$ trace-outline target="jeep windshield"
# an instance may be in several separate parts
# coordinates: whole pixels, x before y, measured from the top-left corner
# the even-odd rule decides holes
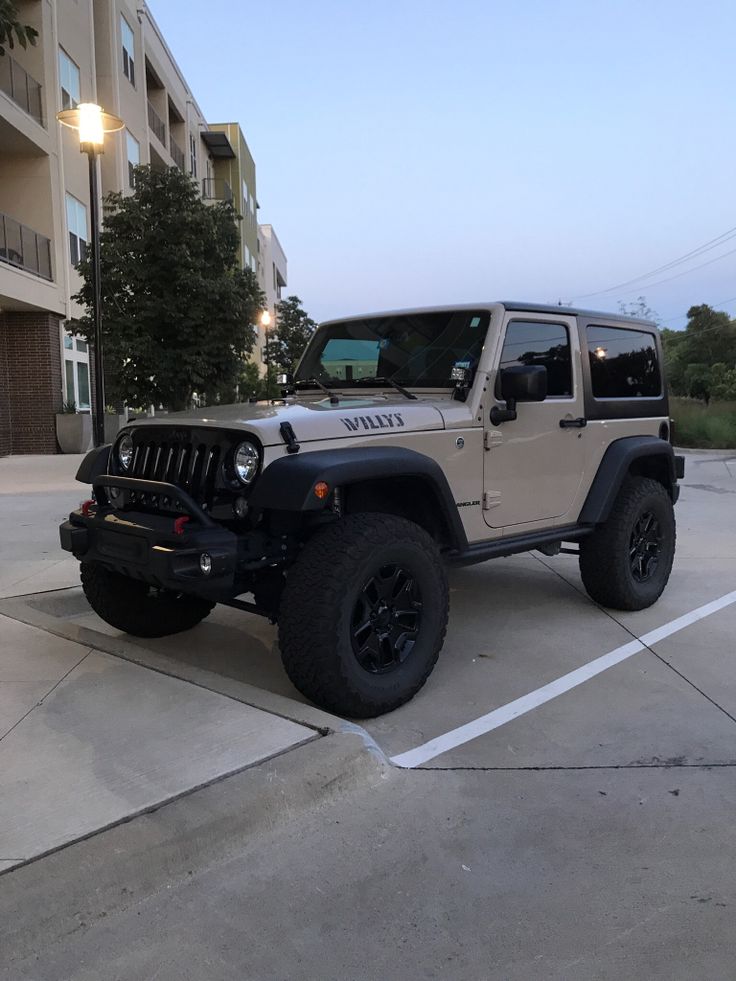
[[[450,310],[441,312],[400,314],[351,320],[326,324],[317,331],[310,343],[295,374],[295,383],[307,388],[317,380],[327,386],[383,387],[389,379],[405,387],[438,388],[453,387],[451,372],[454,367],[467,368],[472,376],[478,364],[490,320],[489,311]]]

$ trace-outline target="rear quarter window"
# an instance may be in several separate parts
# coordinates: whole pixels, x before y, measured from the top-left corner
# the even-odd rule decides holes
[[[652,332],[603,326],[587,325],[586,334],[593,397],[597,399],[641,398],[656,398],[662,396],[662,381],[655,337]]]

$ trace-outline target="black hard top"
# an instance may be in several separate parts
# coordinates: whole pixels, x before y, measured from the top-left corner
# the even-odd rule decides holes
[[[521,301],[500,301],[505,308],[510,311],[516,311],[572,315],[614,321],[618,321],[629,324],[637,323],[649,326],[654,326],[653,322],[645,319],[633,317],[624,314],[576,308],[564,305],[551,305],[528,303]]]
[[[580,316],[600,321],[617,322],[631,327],[641,325],[656,329],[654,322],[617,313],[582,309],[567,306],[530,303],[519,301],[493,301],[484,303],[468,304],[451,304],[382,311],[332,318],[322,322],[321,326],[348,321],[416,314],[437,313],[458,310],[484,310],[496,305],[502,305],[506,310],[533,313],[555,314],[559,316]]]

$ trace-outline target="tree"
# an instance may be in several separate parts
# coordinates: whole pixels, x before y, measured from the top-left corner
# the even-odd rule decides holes
[[[276,318],[274,328],[269,332],[267,348],[268,363],[276,366],[283,372],[293,372],[317,326],[316,322],[310,318],[301,305],[299,296],[292,295],[276,304]]]
[[[133,406],[164,405],[173,410],[188,407],[194,394],[206,401],[217,400],[222,392],[233,392],[254,342],[254,323],[264,299],[252,270],[239,268],[239,216],[228,202],[207,205],[198,197],[196,182],[175,167],[160,171],[138,166],[135,170],[135,193],[128,197],[116,192],[106,196],[104,228],[101,234],[101,270],[103,335],[108,401],[124,401]],[[91,260],[88,256],[77,266],[85,282],[74,299],[86,306],[88,314],[70,325],[73,332],[93,341]]]
[[[727,313],[715,310],[706,304],[692,306],[688,311],[688,322],[684,330],[676,331],[665,329],[661,332],[665,355],[665,363],[670,391],[674,394],[702,398],[708,403],[711,397],[720,399],[727,397],[722,393],[730,390],[729,371],[736,368],[736,326]]]
[[[28,25],[24,25],[19,21],[17,7],[13,0],[0,0],[0,57],[5,55],[5,44],[12,50],[15,44],[15,39],[25,49],[30,44],[34,47],[39,33],[36,29]]]
[[[635,302],[625,303],[619,301],[619,311],[624,315],[646,320],[650,320],[658,324],[660,320],[659,316],[647,303],[645,296],[640,295]]]

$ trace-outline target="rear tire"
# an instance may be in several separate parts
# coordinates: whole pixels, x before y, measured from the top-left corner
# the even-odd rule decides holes
[[[191,595],[156,589],[143,582],[110,570],[99,564],[82,562],[80,567],[81,581],[85,595],[93,610],[106,622],[115,628],[135,636],[151,638],[166,636],[191,629],[210,613],[215,604]]]
[[[444,567],[436,544],[426,532],[412,522],[397,516],[371,513],[351,514],[326,527],[307,542],[295,564],[289,571],[279,607],[279,640],[284,668],[297,690],[325,710],[355,718],[370,718],[395,709],[413,697],[425,683],[435,664],[445,636],[450,598]]]
[[[676,532],[673,503],[667,490],[660,482],[641,476],[630,476],[624,481],[608,520],[580,543],[580,571],[584,586],[592,599],[604,606],[624,610],[638,610],[651,606],[659,597],[667,584],[674,559]]]

